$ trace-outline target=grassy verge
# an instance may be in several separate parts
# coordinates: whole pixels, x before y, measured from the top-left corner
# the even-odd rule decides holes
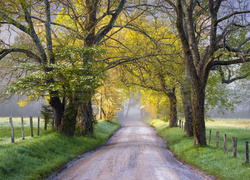
[[[167,140],[169,148],[175,152],[177,156],[186,162],[201,169],[209,174],[214,175],[219,179],[232,180],[248,180],[250,177],[250,164],[245,164],[245,141],[250,139],[250,130],[245,129],[245,124],[241,127],[235,127],[235,123],[231,123],[231,126],[229,126],[230,122],[226,123],[224,119],[221,124],[219,121],[210,121],[207,125],[207,140],[210,128],[212,131],[211,145],[204,147],[193,147],[193,138],[185,138],[185,132],[179,128],[167,128],[168,124],[160,120],[153,120],[149,123],[155,127],[160,136],[161,136]],[[237,158],[233,158],[232,149],[232,142],[231,137],[237,137]],[[226,155],[224,152],[223,138],[223,134],[227,134],[228,153]],[[220,131],[220,146],[218,149],[216,146],[216,131]]]
[[[53,132],[48,134],[44,134],[24,141],[20,141],[16,143],[0,143],[0,179],[10,180],[27,179],[43,179],[49,176],[53,171],[57,169],[64,164],[73,159],[77,157],[78,155],[105,143],[115,130],[120,126],[118,120],[111,121],[113,122],[99,121],[95,126],[95,133],[93,137],[67,137],[59,133]]]

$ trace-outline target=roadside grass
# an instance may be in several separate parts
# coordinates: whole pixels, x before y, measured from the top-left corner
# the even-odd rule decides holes
[[[203,147],[193,147],[193,138],[189,138],[185,137],[185,132],[178,127],[174,128],[168,128],[168,123],[166,123],[161,120],[154,120],[150,121],[150,124],[155,127],[160,136],[167,140],[169,148],[174,151],[177,156],[186,162],[192,165],[197,167],[207,173],[211,175],[215,175],[218,179],[229,180],[250,180],[250,164],[245,164],[245,142],[246,140],[250,141],[250,129],[246,129],[246,125],[249,125],[250,120],[238,121],[215,119],[214,121],[208,121],[206,124],[206,134],[207,142],[208,144],[209,132],[210,128],[212,132],[211,140],[211,144],[207,146]],[[232,147],[232,137],[237,137],[237,158],[233,158]],[[225,155],[224,151],[223,135],[227,134],[227,139],[228,153]],[[216,131],[219,131],[220,135],[219,148],[216,147]]]
[[[0,179],[9,180],[44,179],[50,175],[54,171],[66,163],[75,158],[79,155],[92,149],[97,147],[97,146],[105,144],[108,139],[116,129],[118,129],[120,125],[117,119],[110,122],[104,121],[98,121],[94,128],[94,135],[87,137],[68,137],[61,134],[57,132],[51,132],[47,134],[43,134],[39,136],[15,143],[0,143]]]

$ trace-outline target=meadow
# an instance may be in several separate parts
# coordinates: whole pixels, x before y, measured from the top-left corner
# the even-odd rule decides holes
[[[245,142],[250,140],[250,119],[210,119],[206,121],[206,133],[207,143],[208,143],[209,133],[210,129],[212,133],[211,140],[211,144],[207,146],[201,147],[193,147],[193,138],[189,138],[185,137],[185,132],[178,127],[174,128],[168,128],[168,123],[161,120],[151,120],[150,124],[155,127],[160,136],[167,140],[169,148],[180,158],[184,161],[194,166],[195,166],[209,174],[214,176],[219,179],[226,180],[250,180],[250,164],[245,162]],[[237,157],[235,158],[233,157],[232,146],[232,137],[237,137]],[[227,136],[227,141],[228,153],[224,153],[224,147],[223,136],[225,133]],[[219,144],[219,148],[216,147],[216,131],[218,131],[220,139]]]
[[[10,131],[8,123],[6,119],[0,121],[1,125],[0,135],[1,139],[0,146],[0,179],[9,180],[19,180],[46,179],[54,171],[68,162],[79,156],[81,154],[106,143],[109,138],[120,125],[117,118],[110,122],[100,120],[95,124],[93,136],[79,137],[68,137],[60,133],[50,130],[44,131],[42,126],[40,136],[37,136],[34,129],[34,137],[30,138],[29,125],[29,119],[25,120],[26,137],[25,140],[21,140],[20,129],[19,124],[19,117],[17,121],[13,120],[16,127],[15,135],[19,140],[12,144],[9,138],[10,136]],[[34,122],[34,127],[37,125]]]
[[[11,142],[11,129],[9,121],[9,117],[0,117],[0,144],[3,143],[7,143]],[[13,117],[12,120],[14,129],[14,133],[15,141],[19,141],[22,140],[21,117]],[[31,137],[30,118],[28,117],[24,118],[23,117],[24,133],[25,139],[29,139]],[[50,126],[48,126],[47,130],[48,131],[44,130],[44,120],[42,119],[40,119],[40,123],[39,134],[47,134],[52,132],[52,127]],[[33,117],[33,136],[37,136],[38,118],[39,117]]]

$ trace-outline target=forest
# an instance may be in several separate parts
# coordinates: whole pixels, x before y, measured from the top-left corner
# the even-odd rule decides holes
[[[206,139],[205,126],[206,113],[213,115],[233,110],[245,112],[249,117],[249,92],[250,84],[249,80],[250,58],[250,3],[246,0],[175,0],[157,0],[153,1],[145,0],[86,0],[82,1],[72,0],[16,0],[1,0],[0,7],[0,101],[7,102],[15,99],[20,106],[25,106],[28,102],[41,101],[53,112],[56,130],[68,136],[92,134],[94,130],[93,126],[96,118],[104,119],[108,121],[112,120],[120,110],[125,112],[124,105],[126,101],[127,111],[132,100],[140,103],[141,110],[169,122],[169,127],[176,127],[179,116],[185,118],[186,136],[194,138],[194,146],[207,145]],[[0,106],[0,116],[4,107]]]

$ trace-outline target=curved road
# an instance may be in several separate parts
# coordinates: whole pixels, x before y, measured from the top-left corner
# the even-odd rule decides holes
[[[152,127],[141,121],[125,120],[127,121],[122,121],[122,126],[112,138],[106,146],[87,156],[79,160],[69,168],[53,179],[60,180],[198,180],[209,179],[206,175],[200,176],[175,159],[170,151],[166,149],[166,144],[156,133]]]

